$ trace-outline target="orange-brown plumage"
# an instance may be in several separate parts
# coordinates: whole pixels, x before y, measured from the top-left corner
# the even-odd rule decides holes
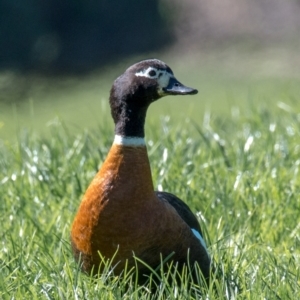
[[[193,235],[190,229],[180,218],[173,207],[157,198],[154,192],[146,147],[133,147],[113,145],[105,162],[85,193],[77,215],[74,221],[72,229],[72,241],[74,249],[83,253],[88,257],[83,260],[83,267],[85,271],[90,272],[93,265],[99,265],[100,261],[99,250],[104,257],[109,258],[113,257],[116,252],[115,263],[119,262],[115,269],[117,275],[125,268],[125,258],[129,260],[129,267],[134,267],[133,253],[150,265],[159,265],[161,252],[165,258],[174,251],[174,260],[186,260],[187,249],[191,247],[191,254],[195,253],[192,249],[195,243],[198,248],[199,241]],[[207,252],[196,253],[205,257]],[[196,261],[194,254],[189,259]],[[153,253],[152,248],[158,249]]]
[[[122,142],[113,144],[105,161],[88,188],[83,198],[72,226],[71,238],[74,255],[77,259],[81,258],[83,270],[90,273],[93,268],[97,273],[101,261],[99,253],[106,259],[113,259],[114,273],[119,274],[123,271],[126,263],[129,268],[135,266],[133,254],[155,269],[161,261],[161,257],[165,258],[174,252],[172,259],[182,265],[187,263],[187,256],[189,251],[190,263],[198,262],[205,277],[209,276],[210,260],[205,248],[200,244],[199,240],[193,233],[189,224],[197,224],[195,230],[200,231],[199,226],[189,208],[180,200],[169,193],[167,199],[161,197],[154,191],[146,145],[123,144]],[[116,134],[121,137],[142,138],[144,133],[144,121],[147,107],[152,102],[162,96],[150,91],[152,95],[143,106],[143,96],[136,105],[135,94],[131,91],[131,96],[126,101],[121,97],[113,96],[119,93],[118,88],[122,91],[126,90],[117,86],[119,78],[117,79],[111,93],[111,100],[112,112],[116,125]],[[180,214],[180,208],[184,204],[185,214]],[[131,113],[138,105],[140,106],[132,116]],[[172,200],[176,202],[176,206],[172,206]],[[171,202],[167,200],[168,197],[173,197]],[[145,86],[144,80],[141,84]],[[137,129],[138,125],[143,127]],[[144,70],[147,66],[142,66]]]

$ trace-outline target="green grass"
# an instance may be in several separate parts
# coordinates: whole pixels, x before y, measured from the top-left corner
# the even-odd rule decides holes
[[[166,98],[149,110],[146,131],[150,159],[155,187],[174,193],[186,201],[199,218],[215,265],[219,271],[219,277],[213,280],[217,288],[207,290],[202,286],[192,286],[192,292],[187,287],[187,281],[183,275],[183,286],[169,285],[166,277],[173,274],[162,275],[162,284],[154,299],[200,299],[204,293],[211,299],[293,299],[300,294],[300,201],[300,120],[299,87],[293,80],[280,80],[275,87],[274,81],[252,81],[249,87],[242,83],[235,89],[237,80],[219,81],[218,89],[214,92],[212,83],[206,82],[198,96],[187,98]],[[70,248],[70,226],[84,192],[107,153],[113,138],[112,125],[108,113],[108,107],[100,102],[94,109],[97,125],[86,131],[81,118],[75,125],[69,119],[62,121],[58,118],[49,123],[45,135],[42,127],[40,131],[14,128],[10,133],[18,131],[17,139],[4,138],[0,144],[0,223],[0,299],[153,299],[149,287],[137,287],[130,273],[123,278],[110,277],[109,268],[97,281],[81,273],[73,259]],[[40,116],[39,111],[31,109],[31,119]],[[50,119],[36,121],[45,125]],[[18,122],[19,112],[14,117]],[[200,75],[199,82],[204,79]]]

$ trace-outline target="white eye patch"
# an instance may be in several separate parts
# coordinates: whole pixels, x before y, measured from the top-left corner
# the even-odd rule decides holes
[[[135,76],[142,77],[146,77],[152,79],[156,79],[158,83],[159,87],[159,92],[163,93],[162,89],[168,86],[170,78],[174,78],[173,74],[170,73],[165,70],[157,69],[153,67],[148,67],[148,68],[143,70],[136,73],[135,72]]]

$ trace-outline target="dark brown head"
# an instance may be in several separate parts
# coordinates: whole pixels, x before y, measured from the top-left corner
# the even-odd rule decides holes
[[[112,116],[116,125],[116,134],[135,136],[144,136],[144,125],[147,108],[153,102],[164,96],[171,95],[188,95],[197,94],[198,90],[187,87],[180,83],[175,77],[170,67],[160,60],[154,59],[149,59],[137,63],[128,68],[124,73],[115,80],[110,93],[110,103]],[[123,131],[124,127],[128,127],[130,129]]]

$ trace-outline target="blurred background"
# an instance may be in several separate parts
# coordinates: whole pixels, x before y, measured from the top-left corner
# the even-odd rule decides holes
[[[233,106],[241,106],[251,98],[255,102],[265,102],[271,105],[284,101],[298,102],[294,95],[299,95],[300,87],[300,0],[184,0],[122,0],[63,1],[59,0],[0,0],[0,140],[7,141],[25,129],[45,133],[54,123],[63,122],[76,132],[111,122],[107,99],[112,81],[129,66],[140,59],[155,57],[163,60],[170,65],[181,82],[199,89],[199,95],[188,100],[179,98],[165,100],[164,104],[156,104],[152,116],[170,114],[185,117],[198,118],[203,111],[208,110],[226,114],[231,111]],[[184,100],[186,110],[181,109]]]

